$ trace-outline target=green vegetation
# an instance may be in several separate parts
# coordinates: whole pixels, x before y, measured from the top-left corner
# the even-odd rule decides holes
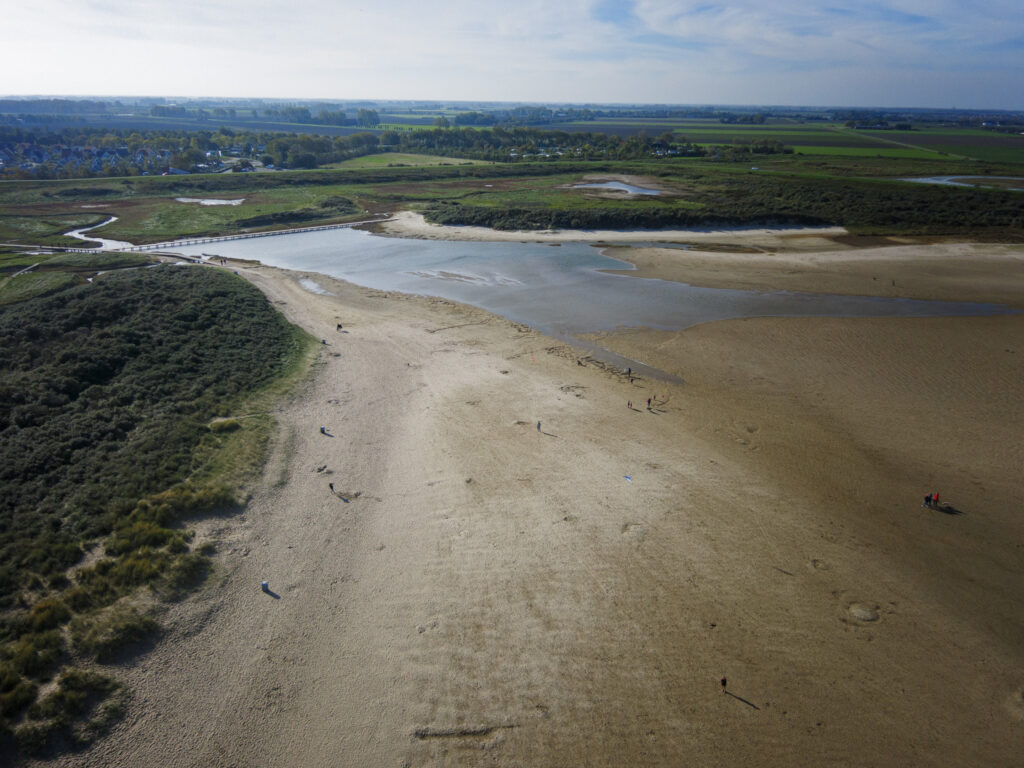
[[[53,691],[28,707],[26,721],[16,732],[18,745],[26,752],[38,754],[54,749],[56,739],[60,739],[62,745],[74,748],[86,746],[104,733],[123,715],[126,697],[121,685],[108,676],[92,671],[67,666],[61,672]]]
[[[0,254],[0,305],[17,303],[35,297],[56,293],[74,285],[84,284],[88,275],[100,272],[141,266],[151,262],[144,254],[98,253],[48,255],[44,254]]]
[[[867,147],[853,146],[810,146],[798,145],[793,147],[794,152],[806,155],[823,155],[859,157],[903,158],[916,159],[935,159],[937,152],[922,149],[889,147],[879,145]]]
[[[120,603],[105,609],[75,618],[70,624],[70,636],[75,650],[100,662],[110,661],[125,649],[155,636],[159,631],[159,624],[149,616],[140,613],[133,607]]]
[[[437,198],[424,210],[428,219],[437,223],[488,226],[500,229],[571,228],[652,228],[710,226],[842,225],[858,233],[940,235],[967,234],[978,237],[1019,241],[1024,235],[1024,196],[1013,191],[942,187],[874,179],[839,178],[831,174],[793,173],[805,167],[788,160],[758,172],[739,169],[730,173],[715,165],[645,169],[671,192],[662,196],[623,200],[596,198],[593,192],[571,189],[570,178],[535,180],[535,186],[504,185],[502,191],[478,189],[455,198]],[[643,173],[642,166],[624,166],[624,172]],[[847,158],[829,158],[831,164]]]
[[[362,169],[360,168],[403,167],[426,167],[450,165],[472,165],[482,162],[477,160],[468,160],[464,158],[460,158],[397,152],[388,152],[379,154],[366,155],[341,162],[333,165],[332,167]]]
[[[575,168],[583,173],[594,166],[557,164],[482,165],[468,163],[456,166],[355,168],[351,169],[301,171],[269,174],[231,174],[62,181],[33,181],[0,183],[0,203],[8,217],[0,216],[0,241],[14,238],[3,228],[23,216],[36,216],[41,209],[62,213],[84,204],[103,205],[93,224],[113,214],[120,219],[98,231],[98,236],[146,243],[167,241],[184,234],[213,236],[285,226],[321,224],[364,218],[363,210],[379,211],[377,192],[379,185],[484,178],[500,178],[564,173]],[[242,205],[204,206],[176,201],[176,197],[246,198]],[[57,245],[53,237],[41,236],[31,242],[41,245]],[[256,218],[277,215],[285,216],[283,220]],[[305,209],[299,218],[289,218],[299,209]],[[82,241],[68,241],[80,248]]]
[[[178,598],[201,581],[207,569],[206,548],[194,549],[193,535],[184,525],[190,518],[232,510],[262,457],[271,427],[266,404],[286,377],[298,375],[304,350],[312,349],[312,340],[284,321],[255,288],[227,272],[213,269],[163,266],[110,273],[88,282],[0,307],[0,351],[6,364],[0,372],[0,514],[0,734],[0,748],[36,751],[87,743],[117,718],[123,707],[120,685],[90,665],[108,663],[158,635],[159,627],[144,605]],[[131,264],[137,256],[84,254],[92,269],[108,260]],[[78,257],[59,257],[49,267],[84,271],[87,267]],[[39,693],[64,664],[53,690],[42,699]],[[80,564],[86,550],[93,553],[88,563]],[[232,418],[237,408],[252,416]]]
[[[16,220],[21,211],[63,213],[83,204],[102,205],[100,216],[116,215],[119,220],[101,229],[103,236],[140,243],[169,241],[181,235],[202,236],[359,220],[407,206],[436,203],[428,214],[437,222],[472,223],[511,228],[597,226],[603,227],[768,224],[823,224],[848,226],[859,232],[969,235],[988,239],[1021,240],[1021,193],[906,185],[900,178],[956,174],[976,176],[1024,176],[1024,163],[985,163],[887,143],[870,148],[800,147],[814,154],[748,154],[727,146],[720,157],[585,161],[580,160],[448,165],[450,154],[431,155],[439,164],[410,166],[382,161],[404,157],[396,153],[380,153],[359,158],[360,167],[268,174],[240,174],[0,184],[0,201],[8,215],[0,218],[0,239],[5,220]],[[605,200],[568,188],[588,174],[631,174],[656,178],[674,194],[641,200]],[[175,201],[177,197],[245,198],[239,206],[205,206]]]
[[[988,237],[1019,239],[1024,231],[1024,199],[1011,191],[958,188],[953,195],[950,190],[922,184],[912,186],[887,182],[804,178],[799,185],[788,179],[765,174],[755,180],[741,177],[715,179],[715,184],[697,185],[683,181],[684,197],[608,202],[598,206],[589,203],[575,204],[569,197],[559,206],[537,198],[528,206],[494,206],[471,200],[434,203],[426,212],[428,220],[443,224],[469,224],[506,229],[557,228],[589,229],[652,228],[699,226],[806,225],[842,225],[860,233],[952,234],[962,232],[986,232]]]
[[[65,207],[62,211],[45,212],[41,213],[35,210],[3,211],[0,215],[0,240],[19,244],[44,244],[69,247],[87,247],[81,240],[62,236],[62,233],[76,229],[94,226],[103,222],[107,217],[101,214],[69,210]]]
[[[66,272],[58,271],[56,272],[30,272],[14,276],[0,284],[0,305],[15,303],[37,296],[43,296],[59,292],[65,289],[83,282],[81,278]]]

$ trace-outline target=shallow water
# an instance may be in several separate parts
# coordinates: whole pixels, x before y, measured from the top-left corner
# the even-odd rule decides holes
[[[186,203],[198,203],[202,206],[218,206],[225,205],[236,206],[242,204],[246,198],[234,199],[208,199],[181,197],[176,197],[175,201]]]
[[[992,315],[1014,311],[997,305],[778,292],[761,292],[703,288],[668,281],[609,274],[599,270],[633,268],[627,263],[602,255],[597,247],[570,242],[557,249],[534,243],[435,241],[376,236],[359,230],[339,229],[217,243],[219,257],[258,260],[270,266],[320,273],[376,289],[437,296],[475,305],[562,339],[573,339],[578,334],[637,326],[673,331],[711,320],[761,316],[913,317],[947,315]],[[209,244],[174,249],[198,257]]]
[[[133,247],[132,243],[124,241],[120,241],[84,235],[84,233],[103,227],[118,220],[117,216],[111,216],[109,219],[97,225],[64,233],[66,236],[82,240],[88,242],[97,242],[101,246],[96,250],[118,250]]]
[[[618,181],[610,181],[606,182],[585,183],[573,185],[573,189],[585,189],[589,188],[602,189],[607,189],[621,191],[631,194],[644,195],[661,195],[660,191],[648,188],[639,187]]]
[[[305,278],[303,278],[298,281],[305,289],[313,293],[323,295],[335,295],[334,293],[324,288],[318,282]]]
[[[1015,177],[993,176],[982,177],[981,176],[943,176],[927,177],[905,178],[900,180],[919,183],[982,188],[1007,189],[1013,191],[1024,191],[1024,177]],[[991,180],[1010,181],[1019,181],[1021,186],[985,185],[985,179]],[[975,181],[964,181],[966,180],[977,180]]]

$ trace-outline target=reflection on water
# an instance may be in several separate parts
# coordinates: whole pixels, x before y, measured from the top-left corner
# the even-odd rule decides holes
[[[220,199],[200,198],[176,197],[175,201],[186,203],[197,203],[202,206],[220,206],[224,205],[235,206],[242,204],[246,198],[232,199]]]
[[[83,234],[102,227],[119,220],[117,216],[112,216],[100,224],[63,233],[65,236],[74,238],[89,242],[99,243],[98,250],[104,251],[111,250],[118,250],[133,247],[132,243],[124,241],[120,241],[90,236]]]
[[[218,256],[256,260],[271,266],[324,274],[372,288],[443,297],[477,306],[576,344],[575,334],[637,326],[671,331],[714,320],[761,316],[820,316],[891,317],[1004,314],[1014,311],[999,305],[775,292],[763,292],[702,288],[668,281],[607,274],[599,270],[632,268],[629,264],[602,255],[596,247],[570,242],[557,249],[534,243],[443,241],[382,237],[350,228],[217,243]],[[206,245],[175,249],[198,257]]]
[[[639,187],[618,181],[609,181],[605,182],[585,183],[573,185],[573,189],[586,189],[590,188],[599,189],[606,189],[625,192],[629,194],[644,195],[659,195],[661,191],[652,189]]]
[[[996,176],[987,176],[981,177],[973,176],[953,175],[947,176],[904,178],[900,180],[909,182],[956,186],[1007,189],[1013,191],[1024,191],[1024,177]],[[1010,182],[1020,182],[1020,185],[1004,184],[996,184],[986,183],[991,181]]]

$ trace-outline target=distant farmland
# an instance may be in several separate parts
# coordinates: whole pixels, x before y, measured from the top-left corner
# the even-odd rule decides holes
[[[950,127],[929,127],[911,130],[858,130],[831,123],[802,123],[777,121],[753,125],[725,124],[712,120],[636,119],[622,118],[573,123],[553,126],[561,130],[607,133],[627,137],[644,130],[653,137],[670,130],[692,142],[706,145],[740,143],[758,140],[776,140],[805,154],[915,158],[935,157],[940,154],[961,155],[992,162],[1024,162],[1024,136],[998,133],[987,130]]]

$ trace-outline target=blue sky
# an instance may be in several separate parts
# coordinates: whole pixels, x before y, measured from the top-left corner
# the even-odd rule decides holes
[[[4,43],[0,48],[0,94],[235,96],[709,104],[897,106],[1024,109],[1024,7],[1019,0],[907,0],[855,3],[839,0],[823,7],[800,0],[738,0],[731,2],[640,0],[587,0],[492,2],[485,0],[393,0],[384,4],[361,0],[248,0],[35,0],[5,10]]]

